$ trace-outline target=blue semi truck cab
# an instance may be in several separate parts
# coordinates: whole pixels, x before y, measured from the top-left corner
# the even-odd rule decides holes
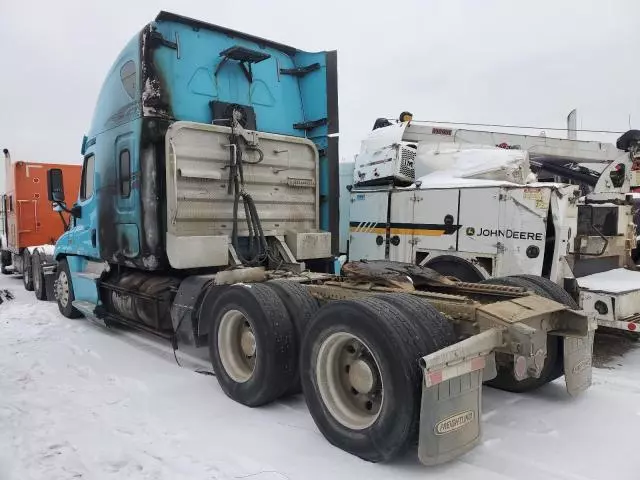
[[[82,182],[74,213],[73,227],[56,242],[55,258],[67,272],[68,286],[60,287],[71,292],[74,301],[66,303],[66,314],[103,307],[110,313],[134,320],[137,315],[119,299],[127,289],[155,295],[160,285],[176,287],[185,276],[214,272],[238,265],[323,270],[331,270],[338,247],[338,151],[337,52],[308,53],[285,45],[163,11],[125,46],[109,71],[100,92],[90,128],[82,143],[83,167]],[[170,329],[169,317],[151,327]]]

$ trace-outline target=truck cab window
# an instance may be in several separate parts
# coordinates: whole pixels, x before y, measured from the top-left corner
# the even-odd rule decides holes
[[[85,200],[89,198],[93,195],[94,189],[94,160],[95,158],[93,154],[85,158],[82,173],[80,199]]]
[[[129,197],[131,190],[131,173],[130,154],[129,150],[123,150],[120,154],[119,162],[120,188],[120,193],[121,197]]]
[[[126,92],[132,100],[135,96],[136,90],[136,65],[132,60],[128,60],[121,68],[120,73],[122,84]]]

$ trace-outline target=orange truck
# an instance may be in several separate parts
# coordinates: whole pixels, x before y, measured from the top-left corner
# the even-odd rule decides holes
[[[61,211],[55,211],[48,198],[47,189],[47,174],[52,169],[62,170],[65,180],[65,197],[76,198],[79,187],[81,174],[81,166],[77,165],[56,164],[18,161],[12,163],[9,151],[5,149],[4,183],[0,181],[0,266],[2,274],[21,274],[25,288],[30,291],[34,291],[38,299],[45,300],[47,296],[45,282],[47,277],[43,274],[45,265],[56,262],[53,259],[53,250],[56,240],[66,229],[70,220],[69,215]]]

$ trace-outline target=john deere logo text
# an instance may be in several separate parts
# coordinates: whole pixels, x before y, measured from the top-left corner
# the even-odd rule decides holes
[[[475,419],[475,415],[474,411],[466,411],[456,414],[445,419],[436,424],[435,429],[435,435],[445,435],[456,431],[464,427],[470,423]]]
[[[500,237],[526,240],[543,241],[543,234],[534,232],[517,231],[509,229],[502,229],[495,230],[482,228],[476,229],[472,227],[468,227],[466,230],[466,236],[489,237]]]

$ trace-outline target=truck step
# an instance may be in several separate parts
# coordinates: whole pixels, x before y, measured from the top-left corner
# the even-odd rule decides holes
[[[72,303],[74,307],[87,317],[95,318],[95,314],[94,312],[96,305],[90,302],[86,301],[73,301]]]

